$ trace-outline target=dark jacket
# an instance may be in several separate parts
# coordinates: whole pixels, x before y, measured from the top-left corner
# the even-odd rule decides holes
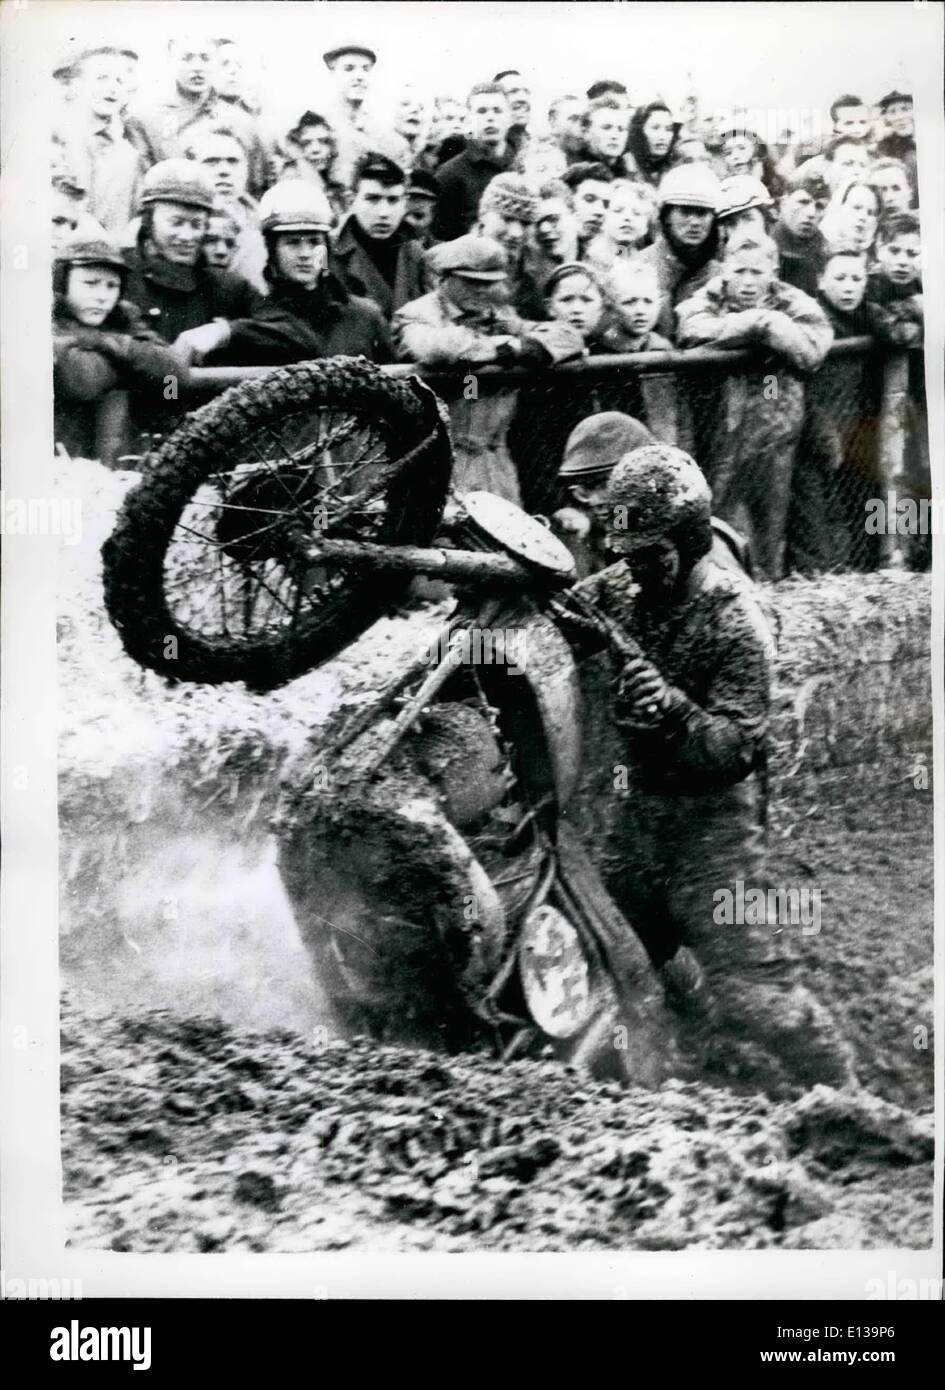
[[[819,279],[828,258],[827,244],[820,230],[815,230],[811,237],[804,239],[794,236],[783,223],[778,222],[774,227],[772,235],[779,252],[779,279],[816,298]]]
[[[511,167],[512,155],[508,153],[497,159],[471,143],[459,154],[441,166],[436,175],[441,190],[433,230],[438,240],[452,240],[469,232],[477,221],[479,203],[483,192],[493,178]]]
[[[329,263],[332,271],[351,294],[369,299],[375,303],[388,323],[395,311],[428,292],[433,286],[427,271],[423,248],[417,240],[399,232],[394,234],[399,244],[393,288],[388,282],[356,235],[349,215],[342,224],[334,240]]]
[[[138,246],[125,252],[130,270],[124,293],[142,312],[148,326],[157,332],[165,342],[173,342],[182,331],[206,324],[217,318],[232,320],[247,317],[252,314],[261,297],[245,279],[230,272],[201,265],[190,267],[176,265],[159,258],[147,256]]]
[[[108,392],[143,386],[160,386],[168,376],[178,381],[186,379],[187,369],[183,360],[145,325],[135,305],[122,300],[99,328],[87,327],[75,321],[60,299],[53,312],[54,412],[54,437],[72,456],[92,458],[100,456],[99,407]]]
[[[388,326],[376,305],[368,300],[351,295],[332,275],[317,288],[311,292],[284,280],[275,280],[269,298],[261,300],[253,316],[231,323],[231,341],[207,362],[216,365],[281,365],[304,360],[342,355],[362,355],[375,362],[393,361]]]

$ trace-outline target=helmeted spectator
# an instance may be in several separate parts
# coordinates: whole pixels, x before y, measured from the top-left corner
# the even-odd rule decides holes
[[[882,215],[913,210],[913,192],[909,172],[906,165],[902,160],[891,157],[883,157],[873,162],[867,177],[867,182],[879,195]]]
[[[260,225],[268,250],[266,276],[270,286],[270,296],[258,304],[252,316],[231,323],[227,341],[218,352],[215,360],[228,364],[275,365],[341,354],[365,356],[375,361],[391,360],[390,340],[386,322],[377,306],[367,299],[350,294],[329,270],[329,237],[332,221],[331,209],[324,191],[308,180],[285,180],[273,186],[259,202]]]
[[[223,207],[239,228],[238,243],[228,268],[248,281],[261,294],[266,288],[263,273],[266,261],[266,250],[258,226],[256,201],[248,194],[248,163],[246,152],[233,128],[225,124],[199,126],[187,148],[187,156],[197,162],[209,176],[216,204]]]
[[[509,169],[514,156],[508,147],[507,136],[512,121],[508,99],[503,89],[495,83],[479,83],[472,88],[467,100],[468,142],[462,152],[439,167],[437,174],[441,190],[434,230],[436,237],[443,241],[455,239],[470,230],[476,222],[481,197],[486,187],[496,175]]]
[[[579,256],[583,259],[588,246],[603,229],[604,220],[610,201],[611,186],[615,177],[607,165],[597,162],[582,161],[571,165],[562,180],[573,192],[575,212],[579,222]]]
[[[407,185],[407,208],[404,220],[420,247],[427,250],[434,242],[432,231],[439,194],[439,184],[433,175],[422,170],[415,170],[410,173]]]
[[[214,207],[213,189],[208,176],[193,160],[175,159],[161,162],[150,169],[143,180],[141,195],[141,222],[135,247],[125,253],[131,270],[125,294],[142,310],[149,325],[166,341],[174,344],[198,361],[227,339],[229,321],[250,314],[258,297],[247,281],[233,273],[208,267],[203,256],[203,243]]]
[[[582,353],[581,336],[560,323],[535,323],[522,320],[496,292],[506,278],[505,251],[496,241],[473,234],[435,246],[428,255],[439,282],[437,289],[399,310],[392,321],[395,342],[401,358],[430,366],[468,365],[472,367],[492,362],[550,364]],[[506,444],[506,433],[517,403],[516,393],[502,388],[469,395],[458,385],[448,393],[454,452],[453,487],[460,492],[480,487],[516,502],[520,500],[519,481]]]
[[[804,176],[799,172],[791,179],[791,186],[779,202],[779,217],[772,234],[779,251],[779,278],[811,295],[816,295],[818,282],[826,261],[827,244],[818,226],[829,201],[829,188],[819,175]]]
[[[658,185],[663,175],[674,162],[675,148],[679,128],[673,117],[671,109],[662,101],[655,101],[635,110],[630,124],[626,156],[627,172],[652,185]]]
[[[710,168],[694,163],[671,169],[664,176],[657,191],[659,225],[652,245],[638,253],[643,262],[656,268],[664,302],[656,329],[665,337],[673,338],[675,330],[674,307],[705,285],[721,268],[717,259],[718,237],[716,214],[720,193],[720,182]]]
[[[339,176],[337,139],[326,117],[307,109],[286,136],[285,144],[290,157],[283,166],[280,179],[300,178],[313,180],[321,186],[326,193],[336,221],[340,221],[347,209],[351,192]]]
[[[143,169],[141,157],[126,136],[123,116],[127,94],[128,65],[137,62],[136,51],[118,44],[84,45],[74,44],[56,68],[56,75],[67,82],[67,101],[63,116],[53,134],[53,172],[66,177],[84,190],[88,211],[106,230],[120,232],[131,219]]]
[[[771,580],[783,576],[795,451],[804,417],[804,378],[820,366],[832,342],[833,332],[821,307],[805,293],[777,279],[778,251],[774,241],[748,231],[728,241],[721,273],[678,308],[678,346],[758,347],[758,365],[726,379],[717,398],[712,443],[699,451],[711,482],[719,515],[747,536],[760,573]],[[772,371],[779,382],[776,397],[764,389]]]
[[[880,201],[878,193],[864,180],[852,177],[840,184],[835,190],[820,224],[820,231],[829,247],[851,241],[865,254],[871,255],[880,213]]]
[[[173,90],[162,100],[138,103],[127,119],[127,134],[148,167],[167,159],[181,156],[194,138],[199,126],[226,124],[233,129],[247,154],[249,193],[257,198],[269,181],[270,163],[256,120],[236,104],[221,99],[212,87],[216,45],[209,39],[171,39],[168,48],[173,74]]]
[[[85,190],[68,175],[57,175],[52,178],[51,195],[51,231],[50,240],[51,250],[54,257],[76,229],[85,210]]]
[[[580,159],[584,144],[582,129],[582,116],[585,103],[583,99],[575,95],[566,94],[555,98],[549,106],[547,116],[549,130],[551,138],[560,148],[570,163]]]
[[[111,464],[128,440],[108,441],[102,437],[98,408],[111,391],[163,387],[168,377],[180,381],[187,378],[187,361],[147,328],[137,308],[122,298],[129,271],[117,241],[89,217],[80,230],[67,239],[54,260],[53,281],[54,438],[72,456],[97,458]]]
[[[609,203],[604,217],[602,230],[585,249],[584,259],[601,274],[606,274],[617,262],[634,258],[652,242],[652,223],[656,209],[656,196],[649,185],[619,178],[609,185]]]
[[[719,206],[717,212],[717,219],[723,248],[728,238],[739,231],[750,227],[763,234],[769,233],[773,220],[773,200],[766,186],[752,175],[729,175],[721,181]]]
[[[406,173],[386,156],[368,153],[357,162],[353,175],[351,207],[333,241],[330,257],[330,269],[350,293],[368,298],[377,305],[386,320],[402,305],[420,297],[430,286],[425,266],[423,249],[403,225],[407,207]]]
[[[583,156],[586,161],[604,163],[617,178],[629,172],[623,158],[627,147],[631,118],[631,112],[625,98],[606,94],[590,102],[582,116],[582,127],[584,142]]]
[[[910,95],[894,90],[884,96],[878,104],[883,121],[888,131],[877,143],[876,152],[880,157],[900,159],[906,167],[912,188],[914,201],[918,201],[917,171],[913,100]]]

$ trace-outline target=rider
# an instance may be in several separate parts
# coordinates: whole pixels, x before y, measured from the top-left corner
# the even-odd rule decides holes
[[[745,901],[748,888],[760,888],[770,902],[765,862],[765,752],[773,639],[748,579],[712,561],[711,490],[695,462],[678,448],[654,442],[624,455],[610,476],[603,510],[608,521],[602,542],[613,564],[579,586],[631,643],[619,654],[615,720],[623,735],[628,777],[620,813],[626,850],[610,868],[611,890],[639,933],[662,977],[667,1002],[680,1013],[682,1038],[707,1072],[763,1075],[796,1084],[841,1084],[852,1076],[847,1052],[825,1010],[802,984],[785,942],[801,934],[767,912],[763,925],[733,923],[719,905]]]

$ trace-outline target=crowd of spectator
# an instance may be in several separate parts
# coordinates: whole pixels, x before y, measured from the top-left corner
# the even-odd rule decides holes
[[[689,430],[723,518],[748,536],[764,575],[843,564],[843,470],[866,473],[863,429],[832,420],[829,350],[835,339],[866,334],[901,348],[922,344],[923,320],[915,133],[911,98],[896,90],[875,101],[844,93],[831,105],[832,134],[820,147],[787,138],[771,148],[738,113],[721,122],[678,112],[659,98],[634,107],[625,86],[609,79],[555,98],[539,121],[523,74],[504,70],[459,97],[403,88],[390,123],[378,122],[370,99],[377,54],[359,42],[323,54],[334,96],[274,135],[244,82],[240,45],[222,36],[210,42],[170,41],[167,90],[158,97],[135,90],[136,52],[111,42],[73,47],[56,68],[63,103],[52,158],[56,439],[69,454],[95,454],[96,407],[111,391],[129,390],[140,423],[174,413],[160,385],[198,365],[274,365],[342,353],[466,371],[488,363],[551,365],[583,356],[705,347],[756,349],[751,367],[730,379]],[[535,510],[551,509],[564,439],[582,415],[615,408],[646,419],[647,404],[629,369],[615,385],[575,398],[550,425],[528,387],[477,393],[448,388],[458,487],[486,486]],[[856,388],[868,415],[871,384],[861,364]],[[911,376],[912,405],[921,413],[922,372]],[[923,442],[912,473],[928,468]]]

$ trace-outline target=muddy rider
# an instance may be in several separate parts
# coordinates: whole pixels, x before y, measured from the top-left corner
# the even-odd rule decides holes
[[[721,568],[712,560],[711,492],[695,461],[675,447],[653,442],[623,456],[608,480],[603,510],[608,522],[600,540],[613,564],[579,586],[633,643],[603,659],[616,665],[614,719],[628,777],[618,814],[621,829],[608,884],[648,948],[661,977],[668,1003],[679,1015],[681,1040],[696,1066],[710,1074],[740,1076],[758,1085],[842,1083],[851,1076],[847,1051],[823,1008],[798,979],[798,965],[786,949],[800,928],[719,923],[720,893],[767,887],[764,841],[765,806],[764,765],[773,641],[747,578]],[[613,798],[612,768],[607,765],[601,796]]]

